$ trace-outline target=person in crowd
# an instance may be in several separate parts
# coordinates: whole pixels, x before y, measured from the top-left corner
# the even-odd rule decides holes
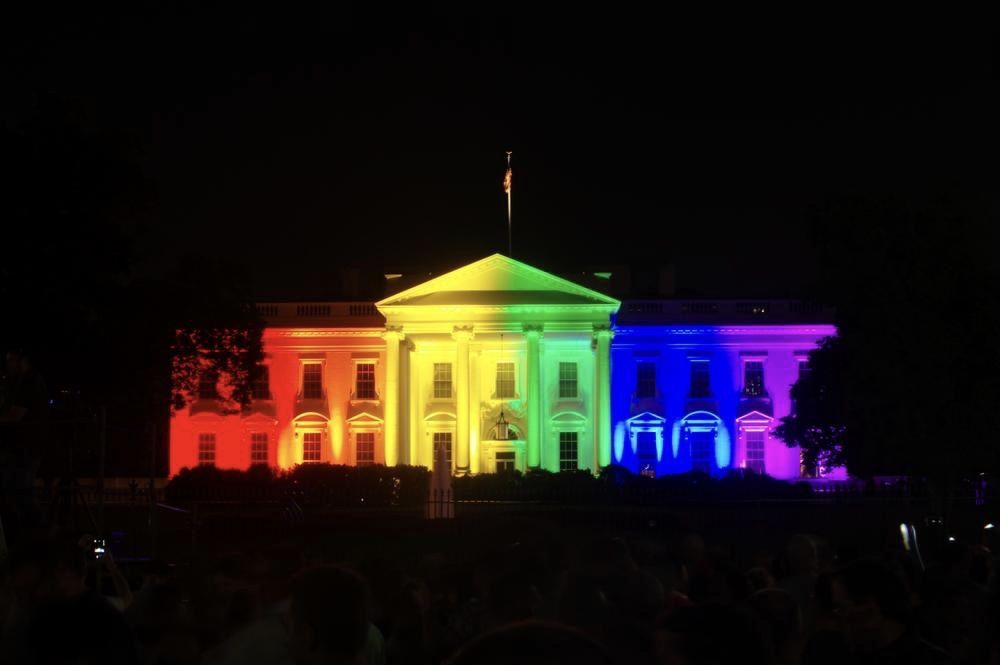
[[[12,550],[8,562],[8,582],[17,600],[17,606],[4,634],[0,651],[0,663],[15,663],[19,665],[65,663],[138,665],[140,661],[139,646],[134,634],[119,610],[110,604],[96,589],[88,588],[85,581],[87,551],[82,547],[79,535],[58,530],[52,533],[40,533],[23,540]]]
[[[289,650],[296,665],[383,665],[385,661],[385,649],[383,637],[371,620],[369,589],[366,580],[355,570],[340,564],[325,564],[308,568],[298,573],[290,583],[291,601],[287,616]]]
[[[945,650],[925,640],[917,631],[910,591],[899,572],[877,558],[862,558],[847,564],[832,575],[830,588],[832,603],[841,620],[853,661],[859,665],[867,663],[886,665],[950,665],[955,662]]]
[[[0,514],[7,543],[13,544],[22,534],[43,526],[43,516],[35,493],[35,478],[49,442],[50,410],[48,387],[42,375],[36,367],[26,347],[14,346],[6,352],[3,379],[0,389],[0,474],[3,508]]]

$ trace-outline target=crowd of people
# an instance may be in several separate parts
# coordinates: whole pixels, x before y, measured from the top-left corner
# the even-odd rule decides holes
[[[905,538],[893,548],[807,533],[777,539],[764,551],[736,553],[696,531],[642,539],[600,528],[538,537],[537,530],[484,546],[476,531],[490,526],[473,520],[459,526],[468,547],[444,547],[431,536],[409,547],[321,548],[294,541],[235,547],[171,563],[154,559],[120,566],[111,550],[91,535],[73,532],[43,519],[31,492],[45,433],[47,405],[44,381],[23,349],[7,352],[0,413],[3,520],[11,548],[0,552],[0,664],[262,665],[266,664],[447,665],[497,664],[760,665],[907,664],[1000,665],[1000,625],[995,556],[989,545],[933,538],[922,552]]]
[[[213,553],[173,564],[155,559],[119,566],[109,550],[101,555],[87,535],[49,529],[20,540],[4,560],[0,603],[0,663],[117,663],[216,665],[270,663],[352,663],[370,665],[468,665],[474,663],[537,663],[809,665],[843,663],[1000,665],[995,558],[989,547],[948,541],[929,545],[921,557],[902,547],[865,549],[805,533],[773,543],[772,551],[755,554],[750,564],[737,564],[733,554],[695,531],[640,543],[620,534],[585,534],[577,539],[518,537],[501,546],[445,550],[428,540],[421,552],[372,548],[351,555],[288,541]]]

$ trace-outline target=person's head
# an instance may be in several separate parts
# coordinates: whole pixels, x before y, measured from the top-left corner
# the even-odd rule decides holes
[[[370,603],[368,585],[360,574],[345,566],[329,564],[305,569],[294,576],[290,583],[291,601],[288,617],[289,640],[295,663],[321,663],[334,664],[363,662],[363,654],[370,624]]]
[[[58,531],[54,533],[38,533],[21,542],[10,551],[7,563],[10,585],[21,607],[32,608],[47,602],[71,598],[85,592],[86,556],[78,536],[67,532]]]
[[[30,366],[30,356],[25,347],[20,345],[12,345],[7,350],[5,356],[5,368],[7,373],[11,376],[18,376],[23,374]]]
[[[869,649],[886,644],[888,636],[899,632],[908,626],[911,620],[912,608],[909,590],[901,574],[880,560],[864,558],[853,561],[831,575],[830,584],[831,600],[835,611],[841,620],[847,637],[854,648]]]
[[[789,574],[793,576],[808,576],[815,575],[818,571],[818,555],[816,546],[812,538],[805,534],[796,534],[790,538],[786,545],[784,552],[785,560]]]

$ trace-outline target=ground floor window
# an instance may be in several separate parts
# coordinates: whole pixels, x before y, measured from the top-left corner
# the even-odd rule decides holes
[[[321,459],[321,434],[318,432],[308,432],[303,434],[303,463],[318,463]]]
[[[711,471],[711,460],[715,442],[715,434],[711,431],[708,430],[704,431],[695,431],[690,434],[692,468],[707,473]]]
[[[560,432],[559,449],[560,449],[559,468],[560,471],[574,471],[578,469],[578,432]]]
[[[265,432],[253,432],[251,436],[250,458],[251,464],[268,464],[268,434]]]
[[[656,446],[657,436],[655,432],[645,432],[641,431],[637,433],[637,446],[636,453],[638,465],[638,474],[649,477],[655,477],[657,459]]]
[[[433,435],[433,447],[435,464],[437,463],[438,457],[438,449],[444,449],[444,461],[446,468],[451,469],[452,461],[452,434],[449,432],[435,432]]]
[[[746,468],[751,470],[759,474],[765,474],[765,461],[764,457],[765,443],[765,431],[746,431]]]
[[[362,466],[373,465],[375,462],[375,432],[358,432],[356,435],[356,466]]]
[[[201,466],[213,466],[216,462],[216,435],[213,433],[200,433],[198,439],[198,464]]]

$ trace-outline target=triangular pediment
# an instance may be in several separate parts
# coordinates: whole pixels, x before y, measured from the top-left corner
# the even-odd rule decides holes
[[[603,305],[616,309],[620,303],[615,299],[500,254],[493,255],[462,267],[391,296],[376,303],[377,308],[393,308],[402,306],[509,305]]]
[[[757,410],[753,410],[737,418],[736,417],[736,422],[769,422],[773,420],[773,417]]]
[[[347,419],[348,423],[355,426],[361,426],[365,425],[372,426],[380,425],[383,423],[383,419],[366,411],[363,411]]]
[[[657,424],[662,425],[666,419],[662,416],[648,411],[644,411],[628,419],[628,422],[632,424]]]

